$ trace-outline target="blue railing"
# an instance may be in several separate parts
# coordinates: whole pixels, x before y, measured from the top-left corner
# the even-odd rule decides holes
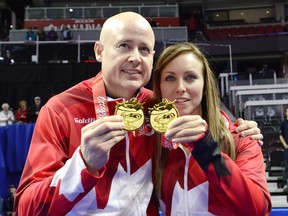
[[[8,194],[8,185],[11,184],[18,185],[25,163],[34,129],[35,124],[13,124],[15,125],[3,126],[0,127],[0,196],[5,198]]]

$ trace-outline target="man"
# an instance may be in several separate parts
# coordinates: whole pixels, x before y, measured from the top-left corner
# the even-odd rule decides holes
[[[153,61],[155,37],[149,22],[143,17],[133,12],[124,12],[109,18],[104,24],[100,36],[100,40],[95,43],[94,50],[97,61],[102,62],[102,71],[95,77],[84,81],[62,93],[53,97],[42,108],[39,114],[26,163],[17,192],[15,202],[17,215],[142,215],[157,215],[157,209],[152,208],[154,212],[146,212],[153,190],[152,177],[152,159],[154,155],[154,147],[155,139],[147,122],[137,131],[125,132],[123,118],[114,114],[115,106],[121,102],[136,97],[138,102],[143,104],[146,116],[149,107],[153,107],[152,92],[144,88],[151,76]],[[255,128],[245,132],[253,133]],[[241,129],[245,129],[246,125]]]
[[[283,187],[284,192],[288,193],[288,107],[286,107],[285,112],[285,118],[281,123],[280,128],[280,132],[279,139],[282,144],[283,144],[284,148],[284,163],[285,167],[284,172],[284,178],[285,182],[284,189]]]
[[[41,97],[37,96],[35,97],[34,98],[34,103],[30,108],[28,112],[29,117],[30,121],[30,122],[35,123],[38,117],[40,110],[42,106],[41,101]]]
[[[3,206],[3,211],[4,215],[9,216],[13,216],[14,214],[14,209],[13,211],[14,207],[14,202],[16,190],[15,186],[12,184],[10,185],[9,186],[9,195],[4,199]],[[1,214],[1,210],[0,212]]]
[[[121,117],[113,115],[116,103],[136,96],[138,101],[145,104],[146,109],[153,104],[151,92],[141,87],[146,85],[150,79],[153,61],[155,39],[153,31],[148,21],[140,15],[131,12],[119,14],[107,20],[103,26],[99,41],[95,45],[96,59],[102,63],[102,71],[94,78],[87,80],[52,98],[41,110],[36,125],[25,167],[16,197],[17,215],[59,215],[74,214],[83,215],[107,213],[116,213],[124,215],[144,215],[152,193],[152,160],[154,149],[154,138],[150,134],[139,136],[131,132],[125,134],[123,121]]]
[[[36,41],[37,39],[36,33],[33,31],[32,27],[28,27],[28,30],[25,35],[25,39],[28,41]]]
[[[63,29],[61,31],[61,39],[64,40],[72,40],[73,37],[72,34],[71,30],[65,25],[63,25]]]

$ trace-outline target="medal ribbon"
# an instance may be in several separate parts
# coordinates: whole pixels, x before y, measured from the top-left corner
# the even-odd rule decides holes
[[[92,87],[92,92],[95,110],[96,117],[97,119],[102,118],[106,116],[109,116],[109,111],[107,102],[107,98],[104,84],[103,80],[102,71],[100,71],[93,80]]]
[[[179,145],[179,143],[172,143],[172,141],[167,139],[162,135],[161,136],[161,141],[162,147],[167,148],[170,150],[175,149],[177,149]]]

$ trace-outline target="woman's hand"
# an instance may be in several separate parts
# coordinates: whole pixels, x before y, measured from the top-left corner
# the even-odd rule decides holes
[[[164,135],[166,139],[170,140],[174,143],[179,143],[192,142],[197,140],[203,136],[208,127],[206,122],[201,116],[197,115],[187,115],[185,116],[181,116],[174,120],[169,124],[167,132]]]

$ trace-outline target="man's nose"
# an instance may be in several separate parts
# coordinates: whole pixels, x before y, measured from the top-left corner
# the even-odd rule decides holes
[[[138,49],[134,49],[131,53],[129,59],[129,61],[134,62],[138,62],[138,64],[141,60],[141,56]]]

